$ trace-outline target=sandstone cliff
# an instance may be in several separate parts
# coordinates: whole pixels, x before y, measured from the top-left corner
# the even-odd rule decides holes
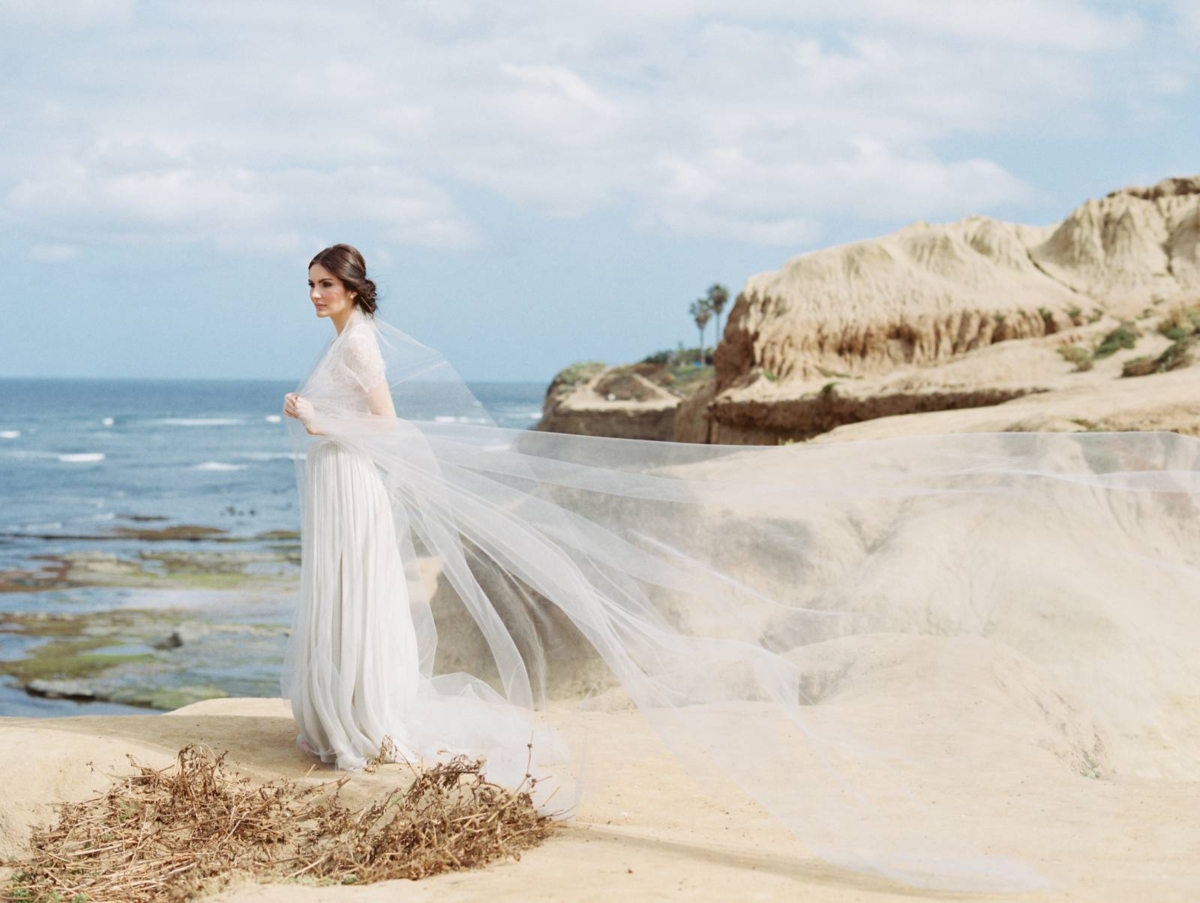
[[[1163,335],[1187,307],[1200,301],[1200,177],[1165,180],[1153,186],[1122,189],[1083,204],[1057,224],[1038,228],[974,216],[951,224],[916,223],[889,235],[800,255],[776,271],[751,277],[735,301],[716,351],[714,379],[681,397],[669,392],[645,402],[604,400],[588,385],[556,394],[554,406],[576,419],[546,417],[543,429],[729,444],[764,444],[808,439],[857,422],[940,411],[1011,405],[1028,396],[1129,394],[1132,390],[1118,385],[1128,359],[1163,353],[1172,341]],[[1135,341],[1078,365],[1119,329],[1142,334]],[[1172,419],[1184,431],[1200,431],[1200,411]],[[1138,379],[1143,396],[1163,379],[1159,374]]]

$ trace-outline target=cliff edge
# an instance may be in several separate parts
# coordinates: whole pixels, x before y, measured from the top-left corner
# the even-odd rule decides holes
[[[1163,417],[1153,386],[1188,382],[1189,376],[1163,381],[1160,375],[1191,362],[1190,336],[1198,328],[1187,315],[1200,304],[1200,177],[1166,179],[1152,186],[1124,188],[1083,203],[1059,223],[1037,228],[975,215],[950,224],[914,223],[892,234],[798,255],[775,271],[752,276],[737,297],[715,352],[713,376],[684,395],[665,394],[613,403],[586,381],[567,387],[560,383],[539,429],[726,444],[766,444],[809,439],[857,422],[1000,405],[989,424],[1023,423],[1028,417],[1007,415],[1037,394],[1041,422],[1069,422],[1082,396],[1130,395],[1116,380],[1141,374],[1139,396],[1153,426],[1200,434],[1200,415],[1175,396],[1191,390],[1171,388],[1170,416]],[[1137,428],[1138,418],[1127,411],[1126,428]],[[1078,416],[1093,427],[1107,428],[1096,419]]]

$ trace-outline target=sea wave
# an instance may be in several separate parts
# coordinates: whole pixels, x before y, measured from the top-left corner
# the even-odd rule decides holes
[[[8,452],[0,452],[0,458],[6,458],[21,461],[57,461],[61,464],[96,464],[96,462],[104,460],[104,452],[41,452],[41,450],[29,448],[15,448]]]
[[[231,471],[238,471],[246,469],[248,465],[213,461],[209,461],[194,465],[193,469],[204,471],[226,472]]]
[[[101,422],[103,426],[110,427],[114,425],[114,417],[104,417]]]
[[[267,415],[265,417],[266,422],[275,423],[279,423],[282,419],[281,415],[275,414]]]
[[[74,504],[85,504],[97,507],[102,507],[106,501],[106,497],[55,496],[48,496],[44,501],[51,502],[64,502]]]
[[[247,421],[237,418],[163,418],[156,422],[166,425],[179,426],[205,426],[238,425],[243,424]]]
[[[0,456],[8,459],[25,460],[50,459],[57,459],[58,455],[51,452],[27,449],[14,448],[0,451]]]
[[[0,430],[0,439],[14,439],[19,438],[21,434],[21,430]]]
[[[249,452],[237,455],[237,457],[257,461],[284,460],[304,460],[305,454],[278,452]]]

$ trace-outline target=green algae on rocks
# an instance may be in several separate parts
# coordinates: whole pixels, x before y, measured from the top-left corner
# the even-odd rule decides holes
[[[237,609],[202,612],[167,609],[125,609],[79,613],[24,612],[0,614],[0,633],[46,640],[25,650],[24,657],[0,661],[0,674],[11,676],[30,696],[113,702],[168,711],[199,700],[234,695],[275,695],[286,629],[282,624],[239,622]]]

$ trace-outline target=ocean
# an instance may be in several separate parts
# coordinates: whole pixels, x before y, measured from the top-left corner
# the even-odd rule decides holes
[[[289,435],[281,411],[284,394],[296,388],[290,381],[242,381],[5,379],[0,380],[0,575],[0,660],[19,658],[42,639],[13,626],[14,615],[102,613],[132,607],[175,604],[189,594],[142,586],[159,572],[188,577],[187,556],[208,548],[209,561],[224,562],[215,543],[185,539],[148,541],[134,533],[186,527],[210,528],[226,549],[236,547],[244,557],[274,546],[261,537],[299,530],[299,508]],[[500,427],[529,428],[540,418],[545,383],[470,382],[469,387]],[[0,716],[153,711],[112,702],[32,696],[9,677],[0,675]],[[223,673],[208,674],[207,682],[227,691],[272,696],[276,672],[269,667],[247,683]],[[29,575],[57,566],[62,579],[44,580]],[[248,563],[242,573],[253,576],[254,567],[270,569],[269,561]],[[286,609],[271,612],[266,621],[285,622]],[[63,562],[80,563],[88,566],[67,571]]]

